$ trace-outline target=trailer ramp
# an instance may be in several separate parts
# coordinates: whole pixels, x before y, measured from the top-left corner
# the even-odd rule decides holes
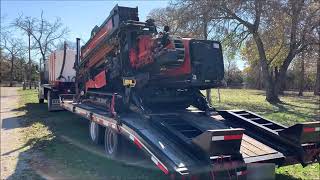
[[[320,123],[318,120],[317,122],[299,123],[289,127],[282,125],[278,123],[262,117],[254,113],[249,111],[237,110],[231,111],[219,111],[219,114],[223,116],[231,126],[245,128],[247,133],[252,137],[278,151],[284,154],[286,157],[285,161],[282,162],[283,165],[289,164],[293,164],[299,162],[304,166],[319,161],[320,147]]]

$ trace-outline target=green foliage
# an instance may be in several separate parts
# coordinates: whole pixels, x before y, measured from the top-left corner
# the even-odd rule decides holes
[[[225,66],[225,74],[224,79],[228,87],[237,86],[242,86],[243,81],[244,81],[242,72],[236,65],[234,61],[229,61]]]

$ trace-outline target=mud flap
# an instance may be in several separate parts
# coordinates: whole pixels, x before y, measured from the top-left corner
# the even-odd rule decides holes
[[[244,129],[238,128],[234,129],[226,129],[212,130],[208,130],[193,139],[192,138],[192,142],[198,146],[210,156],[231,155],[240,153],[240,148]]]
[[[319,143],[320,141],[320,122],[309,122],[305,123],[302,123],[296,124],[287,128],[284,130],[279,132],[279,135],[284,138],[286,138],[298,144],[313,143]]]
[[[294,144],[297,148],[298,159],[303,166],[305,166],[316,161],[320,162],[320,122],[309,122],[305,123],[302,123],[296,124],[287,128],[280,132],[279,131],[279,136],[286,139]]]

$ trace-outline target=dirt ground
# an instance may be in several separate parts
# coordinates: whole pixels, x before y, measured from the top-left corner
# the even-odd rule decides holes
[[[18,88],[1,87],[1,162],[1,179],[69,179],[78,179],[69,170],[71,169],[63,162],[59,162],[55,159],[50,159],[44,156],[42,151],[37,150],[37,148],[32,147],[30,137],[26,137],[27,133],[25,132],[30,132],[30,124],[26,127],[25,120],[27,113],[19,107],[19,99],[23,98],[18,91]],[[65,143],[66,148],[75,147],[84,150],[101,158],[104,158],[104,154],[103,150],[85,145],[67,136],[59,135],[58,138]],[[129,160],[131,160],[129,164],[132,166],[148,167],[150,169],[151,163],[145,159],[141,159],[134,157],[125,157]],[[42,119],[49,119],[51,116],[42,117]],[[94,179],[100,179],[101,177],[94,176]]]
[[[66,176],[64,176],[62,171],[57,171],[57,164],[44,158],[40,152],[36,151],[30,149],[30,144],[26,143],[26,140],[24,131],[26,131],[28,127],[23,127],[23,118],[24,112],[18,109],[19,97],[20,99],[18,92],[19,88],[7,87],[1,87],[1,115],[0,113],[1,121],[1,179],[15,180],[16,179],[61,179]]]
[[[14,174],[18,175],[29,168],[27,162],[28,154],[22,153],[24,150],[23,132],[23,128],[20,124],[21,118],[18,117],[20,112],[16,110],[18,103],[19,98],[17,92],[18,88],[13,88],[1,87],[1,115],[0,113],[1,119],[1,179],[9,179]]]

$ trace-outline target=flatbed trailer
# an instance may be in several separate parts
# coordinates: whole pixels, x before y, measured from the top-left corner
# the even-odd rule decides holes
[[[52,54],[48,64],[49,84],[43,82],[43,89],[39,94],[39,102],[43,102],[46,96],[48,101],[48,111],[53,110],[53,104],[85,118],[89,120],[89,132],[91,140],[97,144],[104,141],[106,156],[117,159],[121,149],[122,138],[129,140],[148,156],[151,162],[165,174],[174,177],[183,178],[187,177],[193,179],[196,175],[202,179],[249,179],[257,170],[250,170],[250,164],[267,163],[279,166],[300,163],[304,166],[319,160],[320,146],[319,134],[320,130],[320,122],[302,123],[287,127],[247,111],[216,111],[207,101],[201,90],[219,87],[224,76],[223,54],[221,43],[217,41],[171,36],[169,32],[170,28],[165,26],[163,32],[159,33],[153,19],[149,19],[145,22],[139,22],[138,8],[134,8],[115,6],[100,27],[96,26],[91,33],[91,37],[85,45],[80,48],[80,39],[77,38],[76,51],[68,52],[65,44],[63,53]],[[65,82],[72,83],[66,86],[57,86]]]
[[[194,109],[187,109],[183,111],[165,112],[161,111],[150,114],[151,119],[145,119],[135,113],[128,113],[115,117],[103,107],[88,103],[75,103],[69,95],[60,95],[60,107],[81,116],[106,128],[111,129],[126,138],[134,144],[147,155],[150,159],[163,173],[172,177],[183,176],[181,177],[198,175],[202,180],[204,174],[206,178],[217,178],[246,179],[248,173],[247,166],[250,163],[271,163],[279,166],[300,163],[304,166],[311,163],[319,162],[319,155],[320,151],[319,144],[320,122],[302,123],[289,127],[283,126],[248,111],[219,111],[220,115],[208,116],[202,111]],[[210,137],[210,145],[221,155],[208,157],[197,147],[206,146],[208,141],[200,138]],[[230,152],[237,142],[241,142],[239,156],[230,156],[224,152]],[[279,127],[281,127],[285,134],[280,133]],[[199,146],[193,146],[198,143]]]

